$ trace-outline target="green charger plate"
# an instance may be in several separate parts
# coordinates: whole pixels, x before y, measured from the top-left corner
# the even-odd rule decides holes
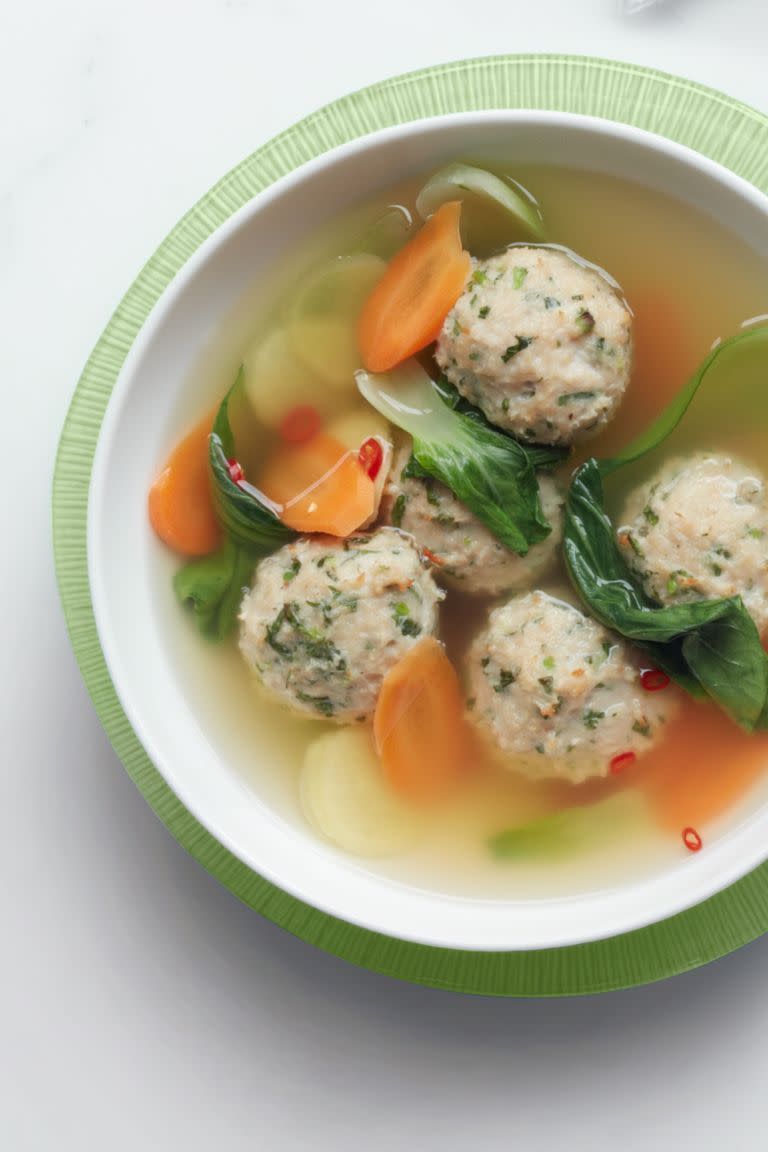
[[[602,117],[649,130],[696,149],[768,192],[768,117],[713,90],[649,69],[597,59],[556,56],[503,56],[448,64],[382,82],[328,105],[258,149],[206,194],[165,239],[123,298],[89,358],[79,382],[61,435],[53,488],[53,534],[58,581],[71,642],[97,713],[127,771],[152,808],[187,851],[246,904],[307,942],[354,963],[388,975],[434,987],[488,995],[543,996],[585,994],[639,985],[688,970],[729,953],[768,929],[768,864],[696,908],[651,927],[596,943],[530,952],[471,952],[422,946],[383,936],[336,919],[294,899],[250,870],[213,838],[182,805],[150,761],[121,708],[104,660],[93,616],[87,572],[86,531],[88,488],[94,452],[107,402],[130,347],[158,298],[199,245],[235,211],[275,180],[332,147],[387,126],[445,113],[497,108],[557,110]]]

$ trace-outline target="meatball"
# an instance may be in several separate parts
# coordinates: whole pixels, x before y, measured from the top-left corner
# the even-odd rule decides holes
[[[510,766],[536,778],[559,777],[575,782],[608,774],[612,759],[628,752],[639,756],[653,746],[675,704],[674,688],[651,694],[642,690],[638,663],[625,643],[575,608],[538,590],[515,598],[491,612],[486,629],[477,637],[469,653],[470,713],[478,727],[511,759]]]
[[[448,488],[440,482],[402,476],[411,454],[411,447],[408,443],[397,455],[385,494],[383,513],[390,523],[413,535],[420,547],[426,549],[436,557],[436,575],[448,584],[472,594],[491,595],[528,587],[553,563],[562,535],[563,496],[555,481],[545,474],[540,477],[539,486],[542,509],[553,529],[546,539],[531,547],[525,557],[510,552]]]
[[[566,445],[600,429],[612,417],[629,383],[632,351],[630,311],[610,281],[595,269],[560,248],[513,246],[499,255],[475,264],[467,287],[445,320],[436,348],[437,362],[460,393],[484,412],[489,421],[524,440]]]
[[[442,596],[411,538],[386,526],[368,535],[341,541],[329,537],[301,538],[260,562],[251,590],[246,593],[240,610],[240,650],[266,692],[295,712],[345,723],[365,720],[373,714],[383,676],[421,636],[437,632],[437,606]]]
[[[625,558],[640,579],[648,595],[664,605],[705,599],[740,595],[761,634],[768,632],[768,497],[764,480],[756,470],[729,456],[704,455],[668,462],[654,479],[634,491],[627,501],[617,539]]]

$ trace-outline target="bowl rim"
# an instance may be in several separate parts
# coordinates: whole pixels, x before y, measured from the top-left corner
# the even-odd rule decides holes
[[[416,121],[382,130],[343,145],[321,156],[284,177],[242,207],[195,252],[151,314],[124,365],[102,424],[92,475],[88,527],[89,571],[93,601],[102,648],[117,691],[138,736],[142,739],[142,727],[135,711],[121,693],[109,645],[110,637],[104,633],[104,618],[100,612],[102,601],[97,572],[93,568],[94,544],[93,534],[100,498],[98,480],[108,454],[109,435],[113,434],[119,417],[121,396],[127,395],[126,381],[177,295],[194,278],[201,263],[244,221],[271,199],[281,195],[293,183],[311,178],[311,174],[320,168],[332,165],[350,151],[364,151],[382,137],[411,135],[450,122],[495,119],[499,120],[584,122],[592,129],[598,126],[608,135],[642,139],[653,143],[654,149],[693,159],[695,167],[708,169],[722,182],[738,186],[738,191],[752,200],[766,214],[768,201],[763,194],[738,176],[698,153],[641,129],[590,116],[552,112],[495,111],[463,113]],[[631,918],[626,926],[606,925],[606,931],[575,939],[529,943],[528,948],[561,947],[630,930],[652,922],[659,917],[648,919]],[[347,915],[317,899],[307,900],[306,894],[287,885],[282,876],[273,877],[261,866],[259,871],[280,887],[319,908],[378,932],[382,931],[380,925]],[[728,885],[765,858],[766,853],[754,862],[738,866],[734,874],[722,877],[716,886],[661,915],[668,916]],[[467,945],[466,941],[438,940],[438,946],[476,950],[507,949],[507,945],[490,946],[482,941]],[[418,935],[409,936],[387,930],[388,933],[434,945],[435,941]],[[164,771],[164,776],[184,804],[183,789],[178,788]],[[227,843],[226,838],[214,829],[209,829],[220,842]],[[207,828],[203,815],[188,807]],[[162,773],[162,758],[152,758]],[[242,853],[227,845],[242,860]]]

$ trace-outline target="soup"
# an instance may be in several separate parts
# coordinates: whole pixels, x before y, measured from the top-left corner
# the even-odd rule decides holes
[[[302,810],[321,838],[393,877],[438,890],[488,896],[557,894],[602,886],[667,866],[716,837],[760,793],[768,744],[757,723],[733,721],[740,702],[690,694],[702,682],[679,662],[683,635],[698,644],[703,624],[688,619],[664,646],[618,634],[565,563],[562,538],[576,546],[563,505],[576,466],[616,455],[665,410],[714,345],[766,311],[763,262],[712,219],[637,185],[582,171],[497,163],[482,171],[478,184],[433,180],[431,211],[417,211],[417,200],[431,174],[360,206],[305,246],[239,306],[190,385],[190,410],[178,413],[180,434],[206,409],[203,422],[171,459],[152,516],[167,543],[202,557],[178,569],[177,591],[196,611],[172,623],[191,698],[225,757],[279,815]],[[652,613],[666,603],[684,616],[733,594],[725,585],[736,571],[762,630],[762,491],[759,471],[762,348],[758,339],[732,347],[711,369],[683,419],[655,448],[605,478],[605,501],[632,586]],[[734,557],[745,549],[715,540],[706,557],[712,584],[691,584],[693,564],[656,558],[671,538],[664,514],[711,483],[754,503],[756,523],[738,511],[749,560],[737,572]],[[256,551],[226,543],[218,519],[238,533],[240,508],[211,509],[207,454],[215,410],[226,393],[229,443],[217,418],[221,465],[242,501],[253,500],[271,539]],[[623,520],[633,491],[650,493],[656,483],[664,506],[642,499],[638,528]],[[174,470],[188,479],[180,525],[175,522]],[[467,478],[480,468],[480,488],[467,512]],[[255,770],[250,750],[258,743],[271,768]],[[426,393],[445,373],[444,393]]]

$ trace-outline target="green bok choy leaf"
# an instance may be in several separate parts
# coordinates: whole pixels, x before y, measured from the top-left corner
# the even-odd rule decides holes
[[[296,536],[294,531],[281,523],[275,507],[263,494],[243,480],[237,482],[231,477],[229,461],[236,457],[235,443],[229,417],[229,402],[244,385],[244,370],[241,366],[236,380],[219,407],[209,439],[209,466],[216,514],[225,533],[225,542],[216,553],[187,563],[177,572],[174,581],[174,591],[181,602],[192,607],[198,627],[203,634],[215,640],[224,640],[233,628],[245,588],[249,582],[258,559],[269,554]]]
[[[281,522],[277,507],[263,494],[243,480],[235,483],[230,473],[229,461],[237,455],[229,417],[229,406],[232,398],[244,385],[244,370],[241,366],[236,380],[219,407],[209,441],[209,460],[216,514],[225,532],[237,544],[258,556],[267,555],[296,537],[296,533]]]
[[[756,629],[739,596],[662,607],[646,595],[620,553],[614,527],[604,507],[603,479],[660,446],[676,428],[715,363],[725,354],[754,343],[768,348],[768,327],[745,330],[715,347],[672,403],[621,455],[605,461],[588,460],[575,470],[566,501],[564,545],[566,563],[573,585],[592,613],[606,626],[643,647],[654,662],[693,695],[710,697],[746,730],[768,728],[768,660]]]
[[[356,373],[357,386],[365,399],[385,417],[413,437],[413,457],[408,469],[411,475],[425,475],[443,482],[509,550],[524,556],[532,545],[544,539],[552,530],[541,509],[536,469],[553,468],[565,456],[565,449],[523,445],[491,426],[480,413],[460,399],[446,384],[436,385],[417,361],[411,360],[389,373],[377,376],[361,370]]]
[[[243,591],[250,581],[255,561],[252,554],[236,546],[228,537],[219,550],[211,555],[190,561],[177,571],[173,583],[176,596],[183,605],[191,606],[199,631],[204,635],[216,641],[224,640],[230,633],[234,625],[243,595]]]

